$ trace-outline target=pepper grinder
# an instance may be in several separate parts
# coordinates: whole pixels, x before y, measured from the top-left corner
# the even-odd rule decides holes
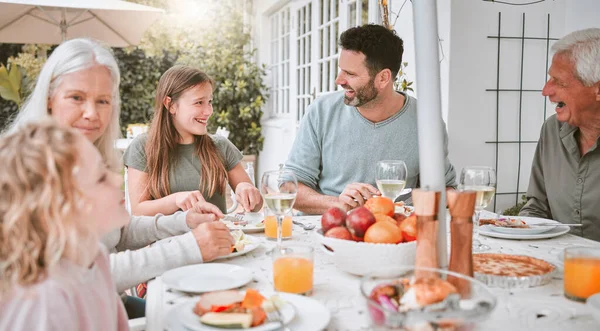
[[[412,197],[415,210],[414,211],[417,217],[417,237],[416,260],[415,265],[417,268],[421,267],[438,269],[439,265],[437,248],[438,230],[439,224],[437,215],[439,202],[440,202],[441,192],[422,190],[424,189],[415,189],[412,193]],[[415,278],[435,277],[439,277],[438,273],[427,271],[419,271],[418,269],[415,273]]]
[[[450,226],[451,230],[451,252],[450,257],[449,270],[469,277],[474,277],[473,268],[472,245],[473,223],[472,219],[474,212],[476,196],[476,192],[468,191],[459,192],[452,190],[447,193],[449,207],[451,218]],[[470,296],[470,286],[469,281],[452,276],[448,276],[448,281],[455,286],[463,298]]]

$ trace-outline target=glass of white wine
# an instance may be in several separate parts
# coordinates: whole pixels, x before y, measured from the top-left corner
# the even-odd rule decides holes
[[[277,217],[277,249],[281,249],[282,233],[282,225],[284,216],[292,210],[298,189],[298,183],[295,175],[291,170],[282,169],[278,170],[265,172],[262,177],[260,191],[267,206]]]
[[[377,163],[376,183],[383,196],[391,199],[394,201],[399,197],[405,188],[407,176],[407,168],[405,162],[400,160],[382,160]]]
[[[479,220],[480,212],[490,204],[494,197],[496,189],[496,174],[493,168],[480,166],[468,166],[463,168],[460,176],[458,189],[462,191],[472,191],[476,192],[475,211],[476,209],[473,227],[473,251],[476,252],[486,251],[490,249],[490,247],[481,243],[479,240]]]

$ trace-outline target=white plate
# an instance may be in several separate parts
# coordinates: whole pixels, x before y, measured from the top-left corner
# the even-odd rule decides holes
[[[489,229],[488,226],[481,226],[479,229],[479,234],[491,237],[499,238],[504,239],[529,240],[534,239],[545,239],[550,238],[557,237],[569,232],[570,228],[567,226],[560,226],[560,225],[550,230],[542,233],[536,234],[510,234],[498,232]]]
[[[177,309],[176,313],[182,325],[191,330],[198,331],[207,331],[209,330],[214,331],[225,330],[225,328],[212,327],[201,323],[199,316],[194,313],[193,311],[196,301],[192,301],[184,303]],[[280,323],[274,322],[264,322],[262,325],[245,329],[226,329],[230,331],[268,331],[280,329]],[[281,307],[279,307],[284,323],[289,324],[296,315],[295,306],[286,301],[286,304]],[[262,296],[269,297],[275,293],[267,293]]]
[[[528,235],[544,233],[556,228],[556,226],[544,226],[525,228],[516,228],[496,226],[491,225],[482,226],[493,231],[507,234]],[[519,220],[523,221],[527,224],[552,223],[557,223],[558,226],[560,223],[556,221],[547,219],[531,217],[523,217],[503,216],[499,216],[499,218],[507,218]]]
[[[248,244],[245,244],[244,249],[243,251],[239,252],[232,253],[228,255],[222,256],[214,259],[214,260],[218,260],[230,258],[246,254],[260,246],[260,241],[261,240],[256,237],[250,236],[245,236],[245,238],[252,242]]]
[[[246,213],[242,219],[242,220],[247,221],[247,225],[235,225],[230,222],[224,222],[230,230],[241,230],[245,233],[259,233],[264,232],[264,223],[262,223],[264,216],[262,213]],[[236,216],[228,215],[227,216],[235,217]]]
[[[200,293],[238,288],[250,282],[253,278],[253,274],[251,270],[247,268],[228,264],[210,263],[185,266],[170,270],[164,273],[162,277],[164,284],[175,290],[192,293]]]
[[[295,316],[291,322],[287,327],[291,330],[305,330],[318,331],[326,329],[330,321],[331,316],[329,310],[320,302],[309,297],[299,295],[284,293],[279,293],[280,298],[292,305],[295,309]],[[188,302],[195,304],[196,298],[173,308],[167,318],[167,325],[170,331],[204,330],[218,330],[201,324],[202,329],[196,329],[185,327],[177,312]],[[255,329],[244,329],[253,331]],[[222,331],[227,329],[217,329]]]

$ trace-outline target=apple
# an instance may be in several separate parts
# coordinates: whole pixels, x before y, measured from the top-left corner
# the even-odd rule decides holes
[[[416,240],[417,234],[417,222],[416,215],[412,215],[403,220],[399,227],[402,232],[405,241],[408,242]]]
[[[364,235],[368,228],[376,222],[376,218],[367,208],[363,207],[359,207],[351,211],[348,215],[346,219],[346,224],[352,236],[362,241],[362,238],[364,238]]]
[[[345,226],[346,218],[346,212],[339,208],[335,207],[330,207],[322,216],[321,220],[322,230],[324,234],[329,230],[335,227]]]
[[[338,238],[336,239],[352,240],[352,237],[350,233],[346,227],[341,226],[337,226],[330,229],[324,234],[325,237]]]

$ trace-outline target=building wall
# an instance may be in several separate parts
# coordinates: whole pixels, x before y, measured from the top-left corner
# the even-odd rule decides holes
[[[500,62],[498,62],[498,39],[488,37],[498,35],[498,15],[502,13],[501,36],[521,36],[525,13],[525,36],[530,37],[545,37],[548,29],[548,13],[550,17],[550,38],[559,38],[568,32],[587,27],[600,26],[597,20],[600,15],[600,0],[556,0],[523,6],[512,6],[482,1],[460,1],[438,0],[438,23],[440,38],[442,113],[448,128],[450,157],[458,172],[466,165],[486,165],[494,167],[498,161],[498,192],[523,192],[527,189],[532,158],[543,120],[554,113],[552,105],[544,100],[540,92],[500,92],[497,99],[496,92],[485,89],[496,89],[498,63],[500,63],[499,88],[504,89],[518,89],[541,90],[546,80],[546,41],[526,40],[522,49],[521,39],[501,40]],[[273,119],[265,118],[263,122],[265,145],[259,159],[258,170],[259,175],[285,161],[295,136],[296,124],[294,119]],[[414,37],[411,1],[392,0],[390,17],[397,22],[394,27],[405,43],[404,61],[410,63],[406,71],[409,80],[415,81],[415,68]],[[268,13],[288,1],[266,0],[255,0],[253,7],[253,31],[258,49],[257,60],[262,63],[269,63],[269,38]],[[498,212],[515,204],[518,194],[498,196],[495,207]],[[487,142],[495,141],[497,132],[500,141],[519,141],[519,117],[521,121],[520,140],[534,143],[522,143],[520,153],[518,144],[499,144],[496,157],[496,145]],[[415,94],[418,98],[419,83],[415,82]],[[523,75],[521,80],[521,54],[523,54]],[[510,0],[515,3],[522,3],[530,0]],[[496,131],[496,118],[499,124]]]

